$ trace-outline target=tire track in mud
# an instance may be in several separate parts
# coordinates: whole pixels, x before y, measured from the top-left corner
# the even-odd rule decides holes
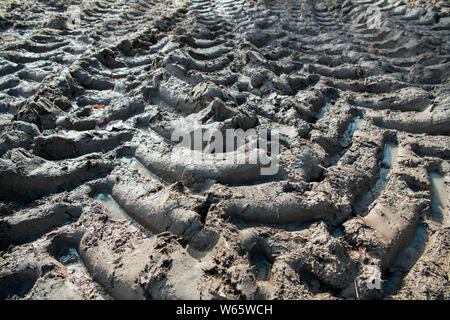
[[[60,73],[65,67],[69,66],[82,57],[84,53],[94,50],[97,45],[103,46],[115,42],[137,30],[139,25],[149,20],[145,15],[154,6],[152,2],[142,1],[123,2],[109,1],[84,1],[71,3],[56,2],[53,6],[44,2],[34,2],[28,12],[25,21],[18,26],[13,26],[7,30],[23,30],[24,35],[12,44],[3,46],[2,51],[3,64],[0,73],[0,86],[3,92],[0,112],[15,114],[22,104],[23,100],[32,96],[37,92],[43,79],[48,76]],[[10,18],[17,20],[17,13]],[[75,10],[70,8],[75,6]],[[28,14],[33,11],[33,15]]]
[[[445,50],[446,35],[445,17],[428,9],[407,12],[402,4],[385,1],[232,1],[196,0],[161,17],[143,18],[154,3],[96,2],[82,11],[87,28],[98,28],[96,21],[106,14],[123,22],[92,38],[95,51],[85,50],[73,61],[59,68],[55,76],[39,79],[39,88],[7,111],[15,117],[1,126],[16,133],[18,138],[2,133],[0,183],[5,232],[6,260],[19,255],[26,261],[28,248],[48,246],[54,238],[77,232],[75,248],[89,273],[113,298],[155,299],[174,298],[285,298],[355,298],[379,298],[405,292],[412,287],[407,274],[416,261],[432,264],[431,250],[422,250],[416,240],[424,225],[433,247],[446,248],[445,236],[448,232],[448,205],[441,200],[442,219],[436,223],[428,222],[436,202],[436,183],[430,180],[437,171],[448,184],[449,120],[448,56]],[[178,156],[170,137],[180,127],[195,135],[199,121],[201,131],[212,128],[223,132],[227,129],[280,130],[280,171],[274,176],[260,176],[261,165],[230,164],[211,157],[193,166],[182,152]],[[39,201],[56,202],[63,200],[85,208],[80,216],[66,225],[60,213],[39,216]],[[34,284],[18,296],[39,297],[49,288],[41,263],[32,262]],[[100,192],[131,217],[132,221],[118,219],[93,198]],[[380,268],[388,284],[380,290],[367,287],[373,265]],[[7,77],[35,67],[32,54],[18,71],[12,60],[3,66]],[[49,47],[23,44],[28,51],[56,52],[70,45],[61,40]],[[24,230],[17,239],[10,237],[36,215],[38,222],[27,239]],[[5,89],[19,84],[13,76],[3,82]],[[368,21],[380,17],[378,28],[368,27]],[[0,279],[9,285],[12,276],[7,271]],[[46,252],[44,261],[54,261],[57,254]],[[447,289],[445,284],[436,289],[436,297]],[[140,24],[144,29],[130,34]],[[421,277],[426,284],[434,278]],[[115,43],[105,39],[120,37]],[[399,290],[405,277],[405,288]]]

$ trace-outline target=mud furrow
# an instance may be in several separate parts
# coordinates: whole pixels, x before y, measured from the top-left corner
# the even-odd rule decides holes
[[[106,0],[79,3],[78,28],[72,29],[71,3],[36,1],[22,26],[14,21],[23,13],[10,9],[1,24],[0,101],[0,248],[0,298],[163,299],[306,299],[403,298],[411,296],[448,300],[448,282],[440,281],[449,270],[436,270],[435,263],[442,263],[448,244],[448,201],[450,104],[448,40],[448,14],[428,6],[411,7],[399,1],[383,0],[345,1],[333,0],[311,1],[234,1],[202,0],[182,1]],[[278,134],[279,144],[272,144],[273,136],[254,141],[251,136],[228,136],[229,131]],[[374,268],[380,271],[381,287],[369,286]],[[179,145],[180,132],[194,141]],[[276,173],[266,174],[268,164],[277,163]],[[433,282],[433,293],[416,289]],[[242,146],[234,146],[235,139],[243,139]],[[420,275],[422,267],[434,275]],[[80,288],[70,285],[76,278]]]

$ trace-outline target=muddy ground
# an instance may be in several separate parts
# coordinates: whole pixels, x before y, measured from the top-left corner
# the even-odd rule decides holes
[[[448,203],[450,180],[450,15],[447,1],[336,0],[266,1],[197,0],[189,1],[106,0],[100,1],[2,1],[0,12],[0,299],[450,299],[450,223]],[[183,156],[175,157],[171,134],[180,127],[194,131],[194,121],[200,121],[202,128],[280,130],[280,170],[273,176],[260,175],[261,165],[241,165],[210,159],[194,166]]]

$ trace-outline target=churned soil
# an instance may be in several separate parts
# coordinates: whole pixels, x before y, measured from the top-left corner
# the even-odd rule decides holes
[[[0,2],[0,299],[450,299],[450,223],[448,201],[450,178],[450,15],[447,1],[339,0],[264,1],[224,0],[102,0],[96,1],[26,0]],[[211,129],[223,133],[230,129],[279,132],[279,154],[268,152],[267,157],[280,163],[276,174],[262,175],[265,164],[231,161],[209,154],[196,163],[184,150],[177,147],[171,137],[180,128],[193,136]],[[239,149],[218,153],[237,158],[242,154]]]

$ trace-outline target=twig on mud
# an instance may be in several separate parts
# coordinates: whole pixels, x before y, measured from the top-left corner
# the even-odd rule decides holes
[[[230,248],[226,239],[224,238],[226,237],[223,237],[224,241],[225,244],[228,249],[229,251],[230,249]]]

